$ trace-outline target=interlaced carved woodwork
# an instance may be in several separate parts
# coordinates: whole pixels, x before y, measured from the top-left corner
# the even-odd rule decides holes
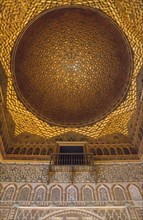
[[[34,113],[40,118],[47,122],[58,126],[77,127],[88,125],[100,120],[116,108],[123,99],[129,86],[132,69],[132,56],[131,49],[125,37],[121,31],[113,21],[99,10],[82,7],[64,7],[57,9],[45,12],[36,18],[25,29],[16,42],[13,52],[12,59],[12,69],[16,91],[21,100],[28,109]]]
[[[2,25],[1,38],[2,45],[1,52],[1,61],[4,68],[6,72],[8,78],[7,97],[7,102],[6,104],[9,111],[10,112],[15,123],[15,135],[21,134],[21,133],[26,131],[31,134],[35,134],[45,138],[49,138],[72,130],[73,131],[84,134],[88,136],[96,138],[97,137],[102,136],[113,133],[121,133],[127,135],[128,131],[127,125],[130,118],[133,112],[136,107],[136,77],[141,66],[142,60],[141,56],[139,55],[143,53],[142,42],[142,30],[141,26],[142,20],[142,3],[140,0],[132,1],[128,0],[118,1],[115,0],[111,1],[96,1],[90,0],[86,1],[78,0],[71,1],[69,0],[39,1],[35,0],[31,2],[30,0],[26,1],[13,1],[7,0],[2,2],[2,14],[1,21]],[[52,8],[58,6],[69,5],[71,4],[84,5],[103,10],[105,13],[113,18],[125,33],[129,40],[134,53],[134,71],[132,77],[130,89],[127,96],[126,100],[113,112],[103,120],[99,122],[92,126],[88,126],[80,128],[70,128],[52,127],[40,120],[27,110],[23,105],[17,98],[13,85],[12,81],[12,77],[10,69],[10,55],[15,41],[18,35],[29,21],[41,12],[47,9]]]

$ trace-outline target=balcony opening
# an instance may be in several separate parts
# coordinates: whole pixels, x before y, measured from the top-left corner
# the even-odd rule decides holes
[[[60,165],[82,165],[84,162],[83,147],[84,146],[60,146],[60,153],[58,161],[59,166]]]
[[[60,153],[63,154],[69,154],[73,153],[74,154],[78,153],[81,154],[79,153],[83,154],[83,146],[60,146]]]

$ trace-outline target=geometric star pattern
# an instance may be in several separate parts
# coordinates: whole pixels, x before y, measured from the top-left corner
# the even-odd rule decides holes
[[[106,1],[102,0],[93,1],[79,0],[72,1],[66,0],[31,0],[24,1],[16,0],[5,0],[2,4],[1,31],[0,40],[2,44],[0,57],[2,65],[6,73],[8,80],[6,105],[8,110],[12,116],[15,126],[15,137],[25,131],[31,134],[42,136],[40,137],[50,138],[70,131],[75,132],[95,138],[114,133],[121,133],[128,136],[128,123],[136,107],[137,96],[136,79],[142,63],[142,59],[141,54],[143,54],[143,49],[142,44],[143,40],[142,29],[142,9],[143,5],[141,0],[132,1],[128,0],[117,1],[113,0]],[[26,109],[17,97],[13,86],[12,75],[10,70],[11,52],[15,42],[19,34],[28,22],[41,12],[50,8],[66,5],[70,5],[72,4],[83,5],[100,9],[113,19],[116,22],[126,35],[131,45],[134,56],[134,68],[129,91],[125,100],[119,107],[104,119],[94,125],[77,128],[64,128],[56,126],[51,126],[39,119]]]

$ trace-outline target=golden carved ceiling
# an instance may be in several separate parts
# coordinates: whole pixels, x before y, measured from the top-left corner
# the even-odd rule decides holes
[[[15,135],[18,135],[24,132],[26,132],[37,135],[47,138],[53,137],[69,131],[77,132],[94,138],[114,133],[121,133],[127,135],[128,133],[128,128],[127,126],[131,116],[134,111],[136,107],[136,78],[142,63],[142,59],[141,54],[143,53],[142,42],[142,1],[138,0],[134,1],[126,0],[118,1],[114,0],[104,1],[100,0],[92,1],[85,1],[78,0],[73,1],[63,0],[52,1],[38,0],[27,1],[21,0],[5,0],[2,4],[2,15],[1,19],[2,27],[1,36],[2,48],[0,56],[1,56],[1,61],[6,73],[8,78],[7,97],[7,107],[12,116],[15,123]],[[110,114],[104,119],[92,126],[87,126],[79,128],[66,128],[51,126],[39,119],[33,114],[26,109],[22,103],[18,100],[13,84],[12,78],[12,74],[10,68],[11,56],[11,52],[18,35],[29,21],[41,12],[47,9],[52,8],[58,6],[69,5],[74,4],[87,6],[100,9],[113,19],[116,21],[116,22],[126,35],[130,43],[133,50],[134,56],[134,71],[132,76],[131,85],[127,96],[125,101],[114,111]]]
[[[99,10],[92,10],[86,7],[63,7],[56,10],[48,10],[29,24],[17,41],[12,58],[12,62],[14,77],[15,87],[20,98],[27,107],[35,111],[40,118],[52,124],[70,127],[87,125],[98,121],[112,111],[121,102],[125,95],[129,86],[130,79],[132,71],[132,55],[130,47],[124,35],[113,21]]]

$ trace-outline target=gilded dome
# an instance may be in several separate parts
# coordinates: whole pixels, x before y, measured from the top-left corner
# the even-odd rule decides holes
[[[132,58],[130,46],[124,34],[113,20],[99,10],[82,7],[63,7],[45,11],[39,15],[26,26],[16,41],[12,55],[12,69],[15,87],[18,96],[22,103],[39,118],[52,125],[65,126],[82,126],[95,123],[103,118],[117,107],[123,99],[129,87],[130,76],[132,71]]]

